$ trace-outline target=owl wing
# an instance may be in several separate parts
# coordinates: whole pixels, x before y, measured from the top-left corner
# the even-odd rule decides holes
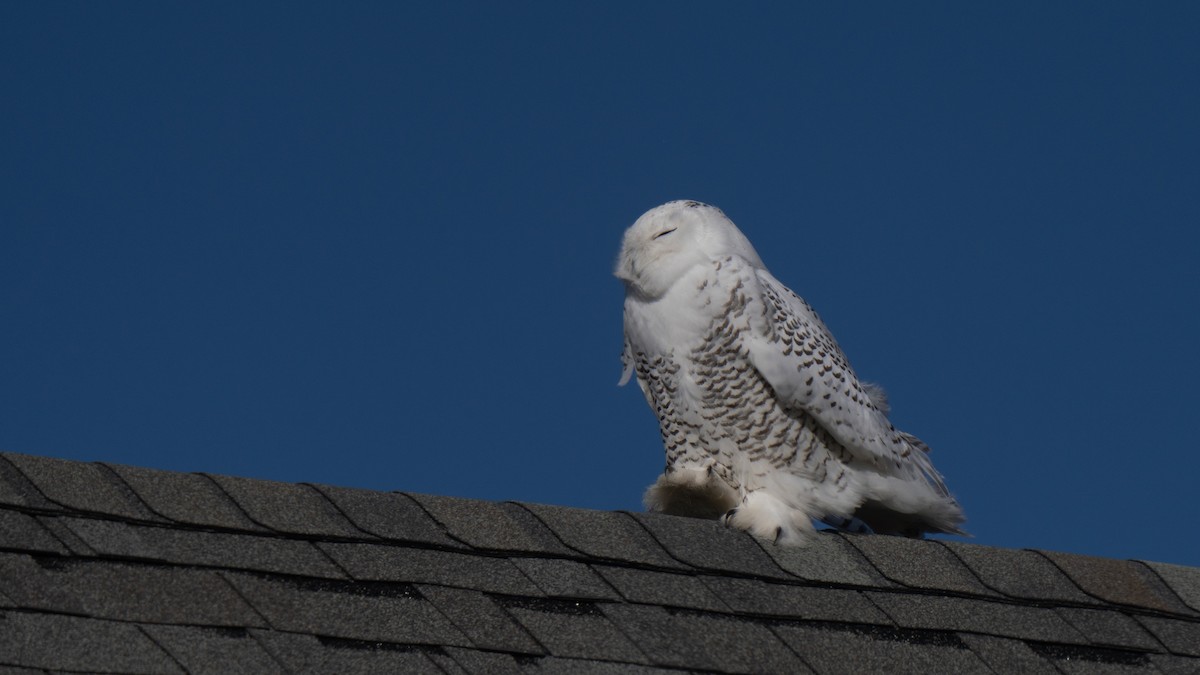
[[[749,330],[745,344],[752,363],[767,381],[785,407],[802,410],[811,416],[858,460],[872,465],[885,474],[927,481],[941,493],[946,494],[944,483],[927,456],[928,448],[916,438],[896,430],[887,419],[886,404],[877,388],[860,382],[833,336],[809,304],[760,267],[754,271],[764,307],[763,321]]]

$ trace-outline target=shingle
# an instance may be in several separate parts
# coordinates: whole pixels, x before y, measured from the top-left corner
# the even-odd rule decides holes
[[[57,539],[64,544],[71,554],[81,556],[95,556],[96,552],[89,546],[69,528],[61,522],[61,518],[57,516],[38,515],[35,519]]]
[[[49,610],[57,612],[83,615],[87,613],[80,598],[76,597],[67,585],[51,583],[46,577],[47,571],[43,569],[33,557],[25,554],[10,554],[0,553],[0,593],[7,597],[9,606],[27,609]],[[49,558],[38,558],[44,562],[53,560]]]
[[[1158,675],[1158,671],[1152,662],[1149,654],[1091,647],[1083,648],[1042,643],[1035,643],[1030,646],[1052,663],[1062,673],[1084,675]]]
[[[649,656],[651,664],[708,671],[805,673],[809,671],[801,660],[764,625],[727,616],[695,613],[673,613],[658,607],[639,605],[610,604],[602,606],[604,613]]]
[[[287,671],[244,630],[218,629],[193,627],[156,625],[143,625],[143,630],[191,674],[204,674],[223,675],[229,673],[282,673]]]
[[[426,598],[465,634],[477,648],[518,653],[541,654],[545,652],[522,627],[488,596],[480,592],[439,586],[420,585],[418,590]]]
[[[520,675],[521,669],[512,655],[461,648],[451,648],[444,649],[448,657],[454,660],[463,671],[472,675]]]
[[[560,603],[546,602],[534,606],[522,605],[507,607],[507,611],[553,656],[639,663],[646,663],[645,657],[607,617],[591,608],[585,603]]]
[[[1096,600],[1081,592],[1072,581],[1044,557],[1032,551],[1024,550],[1000,549],[956,542],[940,542],[953,553],[990,588],[1014,598],[1096,604]]]
[[[918,642],[884,637],[884,632],[840,630],[800,625],[780,625],[773,629],[814,671],[822,675],[859,675],[863,673],[919,673],[923,675],[993,673],[982,661],[956,640],[944,642]]]
[[[125,673],[183,673],[167,654],[133,624],[61,615],[18,612],[0,612],[0,651],[5,661],[14,665],[55,670]]]
[[[461,587],[496,593],[538,596],[543,595],[535,584],[507,559],[491,556],[384,545],[333,543],[319,543],[319,547],[350,573],[354,579],[364,580],[436,584]]]
[[[914,588],[992,596],[997,594],[983,586],[975,576],[948,550],[937,542],[878,535],[841,535],[861,552],[876,569],[887,578],[900,584]]]
[[[866,560],[861,554],[842,537],[830,532],[818,532],[801,546],[779,546],[766,542],[760,542],[760,546],[784,570],[804,580],[824,583],[878,587],[895,585],[882,577]]]
[[[46,675],[49,671],[39,668],[27,668],[18,666],[6,665],[0,665],[0,675]]]
[[[321,666],[326,656],[326,647],[313,635],[285,632],[268,629],[251,629],[247,631],[255,641],[289,672],[296,673],[322,673]]]
[[[1114,603],[1148,608],[1171,613],[1192,613],[1147,567],[1131,561],[1108,559],[1069,553],[1046,551],[1039,551],[1063,571],[1084,591],[1103,600]]]
[[[596,570],[629,602],[725,612],[731,611],[698,577],[690,575],[611,566],[595,566]]]
[[[967,633],[960,633],[957,637],[983,661],[997,673],[1020,673],[1024,675],[1058,675],[1059,671],[1053,665],[1027,646],[1023,641],[1013,639]]]
[[[687,569],[684,565],[670,557],[662,547],[634,520],[627,514],[524,503],[520,505],[530,511],[570,547],[590,557],[666,568]]]
[[[940,596],[866,591],[867,597],[878,606],[899,626],[906,628],[963,631],[1033,640],[1044,640],[1067,643],[1087,644],[1087,639],[1051,609],[972,599]]]
[[[22,551],[51,553],[64,555],[69,552],[64,545],[33,517],[16,511],[0,509],[0,533],[4,533],[0,540],[0,549],[18,550]]]
[[[251,605],[277,630],[312,633],[317,635],[367,641],[377,641],[406,644],[425,644],[469,646],[468,639],[434,608],[432,604],[415,593],[398,587],[384,588],[338,581],[302,582],[298,580],[266,578],[244,573],[224,572],[225,576]]]
[[[179,523],[239,530],[264,531],[263,527],[252,522],[211,479],[203,475],[168,472],[114,464],[106,466],[115,473],[153,510],[164,517]]]
[[[46,566],[28,556],[3,556],[3,566],[0,570],[0,588],[21,607],[87,615],[116,620],[218,626],[254,626],[262,624],[262,620],[216,572],[93,561],[45,559]]]
[[[748,534],[731,529],[715,521],[681,517],[652,513],[629,514],[646,528],[670,555],[689,565],[703,569],[774,578],[788,579],[792,576],[783,571]]]
[[[1134,620],[1121,612],[1113,610],[1062,607],[1056,609],[1057,613],[1088,638],[1094,645],[1150,651],[1162,651],[1155,639]]]
[[[45,509],[54,507],[21,472],[8,460],[16,455],[12,453],[0,453],[0,504],[15,506],[24,506]]]
[[[1200,568],[1182,566],[1171,564],[1143,561],[1136,562],[1145,565],[1158,575],[1177,596],[1193,610],[1200,611]]]
[[[346,578],[342,571],[310,542],[270,536],[137,526],[115,521],[87,519],[61,518],[62,522],[101,555],[139,558],[182,564],[271,572],[329,578]]]
[[[387,493],[322,485],[311,485],[332,501],[351,522],[361,530],[383,539],[428,544],[449,547],[463,547],[464,545],[446,536],[444,529],[438,524],[411,498],[401,493]]]
[[[548,675],[679,675],[680,671],[673,669],[667,669],[646,665],[554,657],[542,657],[538,658],[521,659],[521,672]]]
[[[45,497],[68,508],[88,512],[99,513],[137,520],[159,520],[159,517],[149,511],[125,484],[121,482],[101,465],[26,455],[8,454],[7,458],[30,480]]]
[[[786,584],[776,584],[757,580],[710,576],[701,578],[725,603],[739,613],[807,620],[893,625],[889,618],[858,591],[809,587]]]
[[[601,600],[617,600],[621,598],[613,588],[594,572],[588,565],[570,560],[537,558],[515,558],[511,561],[548,596],[569,598]]]
[[[371,537],[352,525],[321,493],[310,486],[219,475],[209,475],[253,521],[277,532],[315,536],[326,536],[365,539]]]
[[[1137,620],[1147,629],[1172,653],[1196,657],[1200,657],[1200,623],[1196,622],[1138,615]]]
[[[416,501],[455,538],[476,548],[494,550],[545,553],[567,556],[571,552],[539,521],[518,505],[432,495],[405,493]]]
[[[1165,675],[1196,675],[1200,670],[1200,664],[1196,659],[1174,655],[1160,654],[1151,654],[1150,661],[1159,671]]]
[[[320,672],[342,675],[375,675],[382,673],[445,675],[443,671],[429,658],[419,650],[351,647],[332,647],[326,649]]]

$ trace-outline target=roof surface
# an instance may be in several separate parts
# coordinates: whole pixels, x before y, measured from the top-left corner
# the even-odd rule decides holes
[[[725,672],[850,673],[873,672],[1200,673],[1200,568],[878,536],[822,533],[804,548],[782,548],[710,522],[642,513],[611,512],[263,481],[0,453],[0,672],[212,672],[650,673],[689,670]]]

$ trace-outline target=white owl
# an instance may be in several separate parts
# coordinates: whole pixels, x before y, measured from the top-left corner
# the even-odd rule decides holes
[[[666,452],[666,470],[644,495],[649,510],[687,516],[722,519],[730,526],[781,542],[800,542],[813,528],[813,518],[843,529],[915,536],[928,532],[959,533],[964,514],[930,461],[928,447],[914,436],[898,431],[889,423],[887,403],[880,388],[860,382],[835,340],[809,305],[770,274],[746,237],[718,208],[693,201],[673,201],[646,212],[625,233],[615,275],[625,283],[623,385],[634,375],[659,421]]]

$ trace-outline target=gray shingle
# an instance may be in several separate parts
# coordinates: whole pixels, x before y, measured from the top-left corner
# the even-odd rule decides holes
[[[542,654],[544,650],[507,612],[486,595],[478,591],[436,586],[422,585],[417,588],[427,599],[465,634],[477,648],[517,653]]]
[[[425,655],[439,668],[441,675],[468,675],[467,671],[460,666],[456,661],[446,654],[444,649],[438,648],[438,649],[425,651]]]
[[[662,572],[631,568],[602,566],[593,567],[629,602],[725,612],[731,611],[698,577],[686,574]]]
[[[863,554],[874,567],[887,578],[897,583],[915,588],[954,592],[993,597],[997,594],[983,586],[958,558],[936,541],[910,539],[899,537],[868,535],[841,535]]]
[[[1165,675],[1196,675],[1200,670],[1197,665],[1195,659],[1191,658],[1165,654],[1150,654],[1150,661],[1159,671]]]
[[[733,617],[695,613],[672,613],[659,607],[636,605],[613,604],[602,606],[604,613],[649,656],[652,664],[708,671],[804,673],[809,671],[803,662],[765,626]]]
[[[57,539],[66,546],[70,554],[81,556],[95,556],[96,552],[68,527],[61,522],[62,518],[54,516],[36,516],[38,522]]]
[[[418,675],[445,675],[444,671],[422,652],[418,650],[360,647],[332,647],[325,650],[320,672],[342,675],[377,675],[381,673],[398,673]]]
[[[254,522],[275,531],[294,534],[367,539],[372,537],[351,524],[323,494],[308,485],[283,483],[217,475],[208,475]]]
[[[263,527],[252,522],[211,479],[203,475],[168,472],[114,464],[107,466],[123,480],[153,511],[170,520],[195,525],[240,530],[263,531]]]
[[[269,536],[138,526],[121,522],[90,519],[61,518],[60,520],[100,555],[138,558],[182,564],[302,575],[326,578],[346,578],[341,570],[310,542]]]
[[[883,631],[838,630],[825,627],[797,625],[780,625],[773,629],[819,675],[860,675],[864,673],[909,673],[925,675],[962,675],[992,673],[986,664],[957,640],[938,641],[934,635],[927,642],[917,641],[915,636],[909,636],[905,639],[894,637]]]
[[[891,620],[859,592],[854,590],[830,589],[771,583],[757,580],[711,576],[706,576],[701,579],[711,589],[728,605],[739,613],[811,620],[888,625],[892,625]]]
[[[149,511],[125,484],[120,481],[101,465],[84,463],[30,455],[6,454],[5,457],[15,465],[25,477],[29,479],[46,498],[71,509],[117,516],[137,520],[161,520],[158,516]]]
[[[255,639],[257,643],[290,673],[319,673],[326,656],[326,648],[317,637],[311,635],[285,632],[268,629],[251,629],[247,632]]]
[[[635,520],[623,513],[593,511],[555,506],[522,503],[522,507],[530,511],[570,547],[588,556],[604,559],[667,568],[686,569],[685,565],[670,557],[662,547]]]
[[[416,501],[455,538],[476,548],[503,551],[515,551],[567,555],[571,553],[554,535],[551,531],[517,504],[500,504],[478,500],[452,498],[432,495],[405,493]]]
[[[1171,653],[1196,657],[1200,657],[1200,622],[1189,621],[1138,615],[1137,620],[1157,638]]]
[[[1046,551],[1038,551],[1065,573],[1084,591],[1107,602],[1147,608],[1171,613],[1193,613],[1145,566],[1129,561],[1108,559],[1069,553]]]
[[[1132,618],[1118,611],[1107,609],[1093,609],[1064,607],[1056,609],[1057,613],[1088,638],[1094,645],[1149,651],[1162,651],[1158,642]]]
[[[39,668],[28,668],[19,666],[5,665],[0,665],[0,675],[45,675],[51,671],[49,671]]]
[[[1033,640],[1045,640],[1066,643],[1087,644],[1087,639],[1051,609],[965,598],[866,591],[867,597],[878,606],[899,626],[906,628],[969,632]]]
[[[1159,671],[1155,667],[1148,654],[1107,649],[1093,648],[1075,648],[1039,643],[1030,645],[1048,660],[1062,673],[1084,675],[1158,675]]]
[[[1081,592],[1072,581],[1055,566],[1036,552],[1025,550],[1000,549],[949,541],[941,543],[953,553],[989,587],[1010,597],[1037,600],[1050,600],[1077,603],[1097,604],[1096,600]]]
[[[646,665],[597,661],[556,657],[542,657],[521,660],[521,672],[545,675],[679,675],[679,670],[667,669]]]
[[[5,509],[0,509],[0,549],[18,550],[28,552],[40,552],[66,555],[69,550],[55,537],[35,518],[26,514]]]
[[[511,561],[548,596],[568,598],[600,600],[617,600],[621,598],[613,588],[587,565],[571,560],[536,558],[515,558]]]
[[[186,626],[145,625],[141,628],[192,675],[200,674],[225,675],[231,673],[283,673],[287,671],[244,630],[215,629]]]
[[[266,578],[245,573],[222,572],[240,593],[275,629],[356,640],[395,643],[470,646],[468,639],[428,602],[415,593],[400,587],[380,587],[336,581],[306,582],[297,580]]]
[[[461,543],[446,536],[444,529],[437,523],[410,497],[401,493],[388,493],[315,484],[311,486],[328,498],[356,526],[363,531],[384,539],[437,545],[445,547],[465,547]]]
[[[422,583],[469,588],[488,592],[514,595],[541,596],[541,592],[535,584],[507,559],[493,556],[382,545],[335,543],[322,543],[317,545],[350,573],[352,577],[359,580]]]
[[[702,569],[732,572],[757,576],[790,579],[791,575],[783,571],[763,550],[750,535],[731,529],[715,521],[679,517],[653,513],[636,513],[631,515],[642,524],[670,555],[687,564]]]
[[[1200,568],[1182,566],[1171,564],[1143,561],[1136,561],[1147,566],[1164,581],[1173,592],[1193,610],[1200,612]]]
[[[17,468],[9,459],[18,456],[14,453],[0,453],[0,504],[39,508],[52,508],[53,506]]]
[[[1027,646],[1025,642],[1014,639],[965,633],[961,633],[957,636],[978,657],[998,673],[1020,673],[1024,675],[1056,675],[1060,672],[1049,662]]]
[[[829,532],[819,532],[801,546],[778,546],[765,542],[759,542],[761,547],[784,570],[806,581],[858,586],[883,587],[895,585],[882,577],[855,548],[839,535]]]
[[[553,656],[637,663],[646,663],[646,658],[608,618],[585,603],[568,603],[551,601],[532,605],[524,604],[506,607],[507,611]]]
[[[260,626],[263,621],[217,573],[203,570],[165,568],[96,561],[87,562],[45,558],[42,565],[31,556],[0,556],[0,589],[21,607],[94,616],[116,620],[216,626]]]
[[[450,648],[444,649],[448,657],[454,660],[463,671],[472,675],[520,675],[521,669],[517,662],[511,655],[461,648]]]
[[[100,673],[183,673],[173,659],[133,624],[53,614],[13,612],[0,612],[0,654],[4,655],[4,661],[13,665],[58,670]]]

